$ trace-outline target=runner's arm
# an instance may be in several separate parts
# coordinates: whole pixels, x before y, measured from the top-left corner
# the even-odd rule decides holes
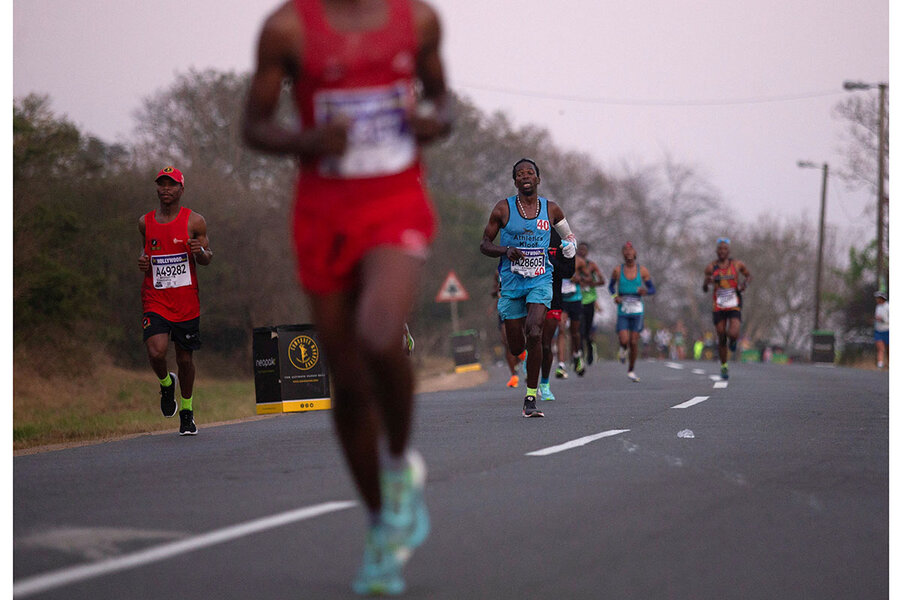
[[[447,92],[443,66],[439,51],[442,33],[440,23],[436,13],[427,3],[415,0],[412,5],[420,44],[416,61],[417,75],[422,84],[423,91],[422,98],[412,118],[412,126],[420,143],[426,143],[450,133],[453,117],[453,105],[452,98]]]
[[[567,258],[574,256],[577,249],[577,241],[569,225],[561,208],[552,201],[548,203],[548,214],[553,225],[563,241],[562,246],[563,255]]]
[[[649,270],[645,267],[641,265],[641,278],[644,284],[645,294],[640,295],[655,295],[656,289],[650,277]]]
[[[739,291],[744,291],[749,283],[752,277],[749,271],[746,266],[743,262],[739,262],[737,266],[740,273],[744,276],[744,280],[739,286]]]
[[[621,303],[621,299],[616,291],[617,282],[619,277],[619,267],[615,267],[610,277],[608,289],[615,303]]]
[[[711,262],[705,269],[704,277],[704,281],[702,287],[703,292],[706,293],[709,291],[709,284],[713,282],[712,274],[713,272],[713,265]]]
[[[189,230],[192,237],[187,241],[196,263],[204,266],[210,264],[213,254],[209,247],[209,241],[207,235],[207,225],[204,217],[198,213],[192,211],[189,221]]]
[[[293,154],[306,161],[327,154],[342,154],[346,147],[348,126],[346,122],[333,123],[305,130],[298,127],[289,129],[279,123],[276,114],[284,80],[288,77],[296,82],[302,75],[298,63],[300,53],[296,50],[302,38],[298,16],[292,2],[287,2],[274,12],[264,23],[258,42],[256,70],[252,76],[244,110],[242,132],[245,144],[258,150],[278,154]]]
[[[512,246],[500,246],[493,243],[500,229],[505,225],[509,218],[508,209],[508,204],[505,199],[497,203],[492,211],[484,231],[482,241],[480,245],[480,251],[485,255],[491,257],[498,257],[505,256],[512,261],[517,260],[523,256],[522,252],[516,247]]]
[[[595,285],[601,286],[605,284],[605,279],[596,263],[592,262],[589,262],[591,278]]]
[[[146,273],[150,268],[150,257],[145,253],[146,239],[145,235],[146,231],[144,216],[141,216],[139,220],[139,231],[141,235],[141,240],[142,244],[141,249],[141,254],[138,260],[138,269]]]

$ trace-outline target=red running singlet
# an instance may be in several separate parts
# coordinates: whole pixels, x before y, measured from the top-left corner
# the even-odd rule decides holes
[[[364,31],[340,31],[330,27],[321,0],[294,0],[303,28],[301,76],[294,86],[294,97],[304,129],[341,119],[349,122],[347,150],[340,156],[322,158],[303,164],[297,184],[293,220],[294,241],[300,280],[308,292],[322,294],[345,290],[353,286],[356,267],[368,251],[380,246],[396,246],[412,254],[424,256],[436,230],[434,212],[421,183],[423,173],[410,116],[415,107],[415,59],[418,47],[410,0],[383,0],[388,14],[384,25]]]
[[[155,313],[172,322],[183,322],[199,317],[200,309],[195,260],[189,248],[188,240],[190,236],[188,226],[191,210],[185,207],[181,207],[175,219],[167,223],[158,223],[155,217],[156,211],[151,211],[144,216],[145,232],[145,242],[144,251],[150,258],[150,269],[145,275],[141,292],[143,311]]]
[[[740,310],[740,298],[737,288],[737,272],[733,260],[729,259],[728,266],[723,268],[716,265],[713,271],[713,276],[715,283],[713,295],[713,308],[714,312],[730,310]]]

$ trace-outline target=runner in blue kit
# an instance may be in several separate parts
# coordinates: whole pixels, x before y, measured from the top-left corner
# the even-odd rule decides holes
[[[651,280],[649,270],[636,262],[637,253],[631,242],[626,242],[622,249],[624,263],[614,268],[610,277],[609,290],[617,306],[617,318],[616,329],[619,340],[619,360],[624,363],[627,355],[628,361],[628,377],[634,382],[641,381],[634,371],[644,320],[644,307],[643,296],[655,294],[655,287]]]
[[[537,189],[540,182],[539,168],[533,160],[524,158],[513,165],[512,176],[518,194],[499,201],[493,209],[485,229],[479,250],[488,257],[501,257],[501,294],[498,300],[498,310],[503,318],[510,352],[516,355],[527,349],[526,372],[526,392],[522,413],[524,417],[544,417],[543,412],[536,408],[537,387],[542,363],[542,332],[546,314],[552,299],[552,267],[548,253],[551,226],[556,229],[562,240],[562,255],[570,259],[576,254],[576,240],[560,206],[538,195]],[[493,243],[499,233],[500,245]]]
[[[573,368],[578,376],[583,376],[585,372],[584,362],[582,356],[581,321],[583,313],[581,279],[580,271],[584,270],[584,260],[576,255],[576,273],[570,278],[563,280],[561,289],[562,307],[568,318],[569,330],[569,350],[572,360]],[[559,355],[560,368],[564,370],[564,355]]]

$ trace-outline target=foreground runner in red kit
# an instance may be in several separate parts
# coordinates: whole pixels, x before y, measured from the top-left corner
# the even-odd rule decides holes
[[[244,136],[248,146],[301,159],[294,210],[294,242],[301,285],[309,296],[313,314],[334,378],[333,421],[352,475],[370,514],[362,566],[352,586],[358,594],[400,593],[406,588],[401,569],[411,550],[422,543],[430,530],[424,499],[425,467],[420,455],[408,449],[413,403],[413,381],[409,357],[399,343],[435,229],[434,212],[423,188],[419,145],[449,132],[450,119],[439,46],[441,31],[435,10],[421,0],[292,0],[279,7],[265,22],[259,39],[257,61],[244,114]],[[301,122],[300,129],[288,128],[275,117],[284,80],[289,81]],[[378,445],[386,437],[388,451],[382,462]],[[420,84],[422,98],[417,101],[416,90]]]
[[[200,348],[199,322],[200,312],[196,265],[209,265],[212,258],[205,219],[199,214],[179,204],[184,190],[184,177],[180,170],[170,166],[159,171],[156,179],[159,208],[142,216],[138,223],[144,246],[137,265],[145,274],[142,287],[143,335],[151,366],[160,381],[160,407],[164,416],[169,417],[180,414],[180,435],[194,435],[198,432],[193,417],[193,386],[195,375],[192,352]],[[177,374],[168,370],[167,359],[169,336],[175,341]],[[176,397],[179,385],[182,400],[180,413]]]

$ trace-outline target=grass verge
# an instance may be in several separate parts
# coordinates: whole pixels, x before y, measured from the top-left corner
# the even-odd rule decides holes
[[[13,407],[13,452],[49,445],[96,441],[157,431],[178,431],[179,418],[163,418],[159,408],[159,383],[149,368],[139,371],[119,368],[108,364],[98,364],[90,377],[79,378],[42,375],[24,365],[24,361],[15,361],[13,370],[14,384]],[[194,403],[195,420],[201,430],[204,423],[214,423],[256,417],[254,379],[219,379],[205,376],[201,373],[195,382]],[[480,384],[488,378],[486,372],[454,374],[452,360],[439,358],[422,358],[416,369],[416,392],[427,392],[461,388]]]

